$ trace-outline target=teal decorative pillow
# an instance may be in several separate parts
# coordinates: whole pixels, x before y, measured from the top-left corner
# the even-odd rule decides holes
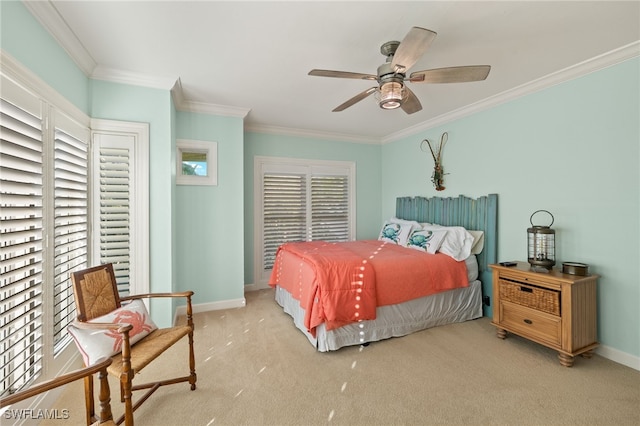
[[[382,241],[385,241],[405,246],[407,241],[410,231],[411,233],[411,225],[391,222],[386,222],[383,226],[378,239]]]
[[[427,253],[434,254],[437,252],[445,238],[447,231],[429,230],[415,230],[410,235],[407,242],[407,247],[427,252]]]
[[[115,330],[106,330],[84,329],[78,328],[72,324],[67,327],[67,330],[75,342],[87,366],[92,365],[101,358],[110,357],[122,351],[122,335]],[[130,324],[134,327],[129,332],[131,346],[158,328],[154,322],[150,319],[148,312],[142,300],[133,300],[132,302],[103,316],[94,319],[88,322],[95,323],[109,323]]]

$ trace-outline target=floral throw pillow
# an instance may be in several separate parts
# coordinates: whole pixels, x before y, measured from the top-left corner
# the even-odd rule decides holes
[[[122,342],[122,334],[114,330],[98,330],[80,329],[72,324],[67,327],[67,330],[75,342],[81,354],[86,365],[92,365],[101,358],[110,357],[121,352]],[[130,344],[134,344],[150,333],[158,328],[154,322],[150,319],[148,312],[142,300],[133,300],[132,302],[103,316],[96,318],[88,322],[97,323],[111,323],[130,324],[134,327],[129,332],[130,340]]]
[[[427,230],[416,230],[411,233],[408,239],[407,247],[427,252],[431,254],[435,254],[441,246],[447,231]]]

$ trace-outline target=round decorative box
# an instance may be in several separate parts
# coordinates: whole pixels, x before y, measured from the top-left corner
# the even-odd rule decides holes
[[[566,274],[576,275],[580,276],[584,276],[588,275],[588,265],[583,263],[573,262],[563,262],[562,267],[562,272]]]

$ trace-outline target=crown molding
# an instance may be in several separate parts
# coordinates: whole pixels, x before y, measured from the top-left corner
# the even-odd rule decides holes
[[[70,28],[66,22],[61,16],[53,4],[49,1],[22,1],[23,4],[37,20],[41,24],[66,52],[69,56],[84,73],[87,76],[91,76],[97,64],[93,58]]]
[[[273,126],[249,125],[244,130],[256,132],[362,143],[386,144],[430,129],[494,107],[499,105],[611,66],[640,55],[640,39],[627,45],[574,65],[482,100],[380,138]],[[150,76],[99,67],[80,41],[69,27],[50,1],[24,1],[24,5],[40,23],[53,37],[85,74],[91,78],[161,89],[170,90],[177,109],[183,111],[244,118],[250,113],[250,108],[213,104],[188,100],[184,98],[179,78]]]
[[[177,77],[169,77],[155,76],[144,74],[97,66],[90,76],[93,79],[145,87],[166,90],[172,90],[178,79]]]
[[[45,100],[49,104],[57,108],[79,124],[83,126],[89,126],[90,120],[89,116],[78,107],[54,89],[29,69],[4,50],[0,48],[0,62],[2,65],[0,69],[0,73],[19,85],[39,98]]]
[[[382,143],[384,144],[398,140],[462,118],[545,89],[586,75],[620,63],[632,58],[640,56],[640,40],[558,71],[477,102],[452,111],[382,138]]]
[[[380,145],[382,141],[378,138],[362,136],[350,134],[346,134],[331,132],[315,131],[311,130],[283,127],[263,125],[251,125],[249,124],[245,126],[245,132],[250,132],[289,136],[311,138],[315,138],[327,140],[333,140],[342,142],[346,142],[370,144],[375,144]]]

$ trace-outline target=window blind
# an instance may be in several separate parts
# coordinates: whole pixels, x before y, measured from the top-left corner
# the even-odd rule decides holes
[[[262,221],[256,227],[262,230],[255,247],[260,250],[259,259],[260,270],[256,271],[257,280],[266,280],[273,266],[278,247],[285,242],[322,240],[333,242],[352,240],[354,225],[352,220],[353,214],[353,164],[298,160],[271,161],[266,159],[258,161],[258,173],[261,178],[261,198],[258,202],[262,207],[262,217],[257,219]]]
[[[130,225],[131,221],[130,200],[130,149],[124,148],[101,146],[99,150],[99,258],[100,264],[113,263],[119,293],[123,296],[128,295],[130,291]]]
[[[87,140],[80,140],[61,128],[56,128],[54,134],[54,319],[53,323],[54,341],[54,354],[64,348],[69,338],[65,328],[75,317],[75,305],[70,273],[87,267],[88,251],[88,151]]]
[[[307,183],[306,175],[277,173],[263,175],[263,269],[271,269],[275,260],[275,255],[278,247],[285,242],[298,241],[303,241],[307,239]]]
[[[1,396],[15,392],[36,377],[42,368],[43,348],[43,295],[43,144],[42,119],[39,112],[22,109],[2,98],[0,104],[0,237],[0,292],[2,296],[0,307],[0,316],[2,343],[0,352],[2,375]]]
[[[311,176],[311,240],[321,240],[334,242],[345,241],[349,240],[349,209],[348,176]]]

